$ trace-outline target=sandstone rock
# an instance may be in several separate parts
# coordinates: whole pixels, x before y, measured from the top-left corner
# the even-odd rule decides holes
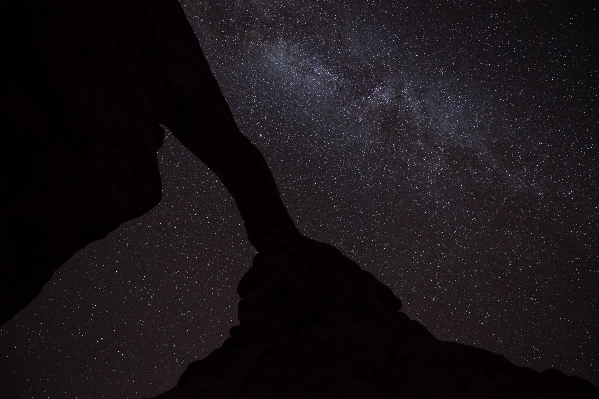
[[[216,173],[236,200],[252,243],[258,247],[268,244],[267,233],[275,228],[298,234],[281,201],[273,178],[261,154],[239,131],[182,10],[177,0],[1,0],[0,5],[0,118],[2,145],[0,149],[0,183],[3,188],[0,200],[0,323],[4,323],[36,296],[55,270],[78,250],[93,241],[102,238],[121,224],[146,212],[160,201],[161,191],[156,152],[162,143],[164,133],[160,124],[168,126],[175,136]]]
[[[294,250],[279,249],[257,256],[253,266],[239,283],[239,325],[232,328],[231,335],[222,346],[203,359],[190,364],[174,389],[160,395],[154,399],[201,399],[350,398],[598,398],[599,390],[589,383],[576,377],[568,377],[554,369],[540,373],[524,367],[517,367],[501,356],[481,349],[435,339],[422,325],[400,312],[401,303],[387,287],[331,246],[304,238],[295,240]]]

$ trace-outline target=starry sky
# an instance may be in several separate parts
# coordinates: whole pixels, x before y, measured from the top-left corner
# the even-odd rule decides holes
[[[404,310],[439,338],[484,348],[501,354],[518,365],[540,370],[553,367],[599,384],[599,196],[597,190],[599,166],[599,6],[594,2],[513,1],[509,2],[348,0],[180,0],[242,132],[262,151],[270,166],[290,213],[304,235],[333,244],[390,287],[404,303]],[[168,133],[158,155],[163,184],[163,201],[144,216],[128,222],[102,240],[83,248],[58,270],[38,298],[0,329],[0,398],[137,398],[153,396],[172,387],[189,362],[203,357],[221,344],[236,321],[236,284],[249,267],[254,254],[233,201],[215,175]]]

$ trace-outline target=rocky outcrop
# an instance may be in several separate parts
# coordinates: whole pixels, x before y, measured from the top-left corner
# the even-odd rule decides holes
[[[0,125],[2,141],[0,158],[0,325],[12,317],[37,295],[56,269],[78,250],[93,241],[102,238],[122,223],[145,213],[160,201],[161,189],[156,153],[163,140],[162,124],[168,126],[175,136],[216,173],[236,200],[252,243],[257,247],[265,245],[267,232],[279,230],[298,234],[280,199],[275,183],[261,154],[239,131],[182,10],[177,0],[0,0]]]
[[[320,398],[324,399],[403,398],[599,398],[599,388],[577,377],[568,377],[555,369],[540,373],[528,368],[517,367],[501,356],[484,350],[460,344],[436,340],[422,325],[400,312],[401,303],[387,287],[331,246],[303,238],[294,240],[280,240],[280,246],[256,257],[253,266],[239,283],[239,325],[232,328],[228,339],[220,347],[205,358],[190,364],[173,390],[159,395],[154,399],[239,399]]]

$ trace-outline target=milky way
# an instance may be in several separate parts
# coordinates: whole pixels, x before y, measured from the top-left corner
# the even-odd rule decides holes
[[[516,364],[541,370],[552,367],[599,383],[599,238],[598,157],[599,81],[598,8],[590,2],[552,8],[533,1],[505,5],[452,2],[223,0],[219,2],[180,0],[241,129],[265,155],[292,216],[304,235],[333,244],[393,289],[404,304],[404,312],[423,323],[438,338],[477,346],[502,354]],[[153,396],[172,387],[187,364],[219,346],[236,320],[236,284],[250,265],[254,251],[247,241],[235,204],[216,177],[169,134],[159,155],[164,200],[153,210],[79,252],[55,274],[38,298],[1,329],[0,397],[94,398]]]

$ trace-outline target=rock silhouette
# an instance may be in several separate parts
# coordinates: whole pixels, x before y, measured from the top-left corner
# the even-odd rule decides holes
[[[36,296],[55,270],[78,250],[95,240],[102,238],[122,223],[145,213],[160,201],[161,187],[156,155],[165,135],[160,124],[167,125],[176,137],[218,175],[236,201],[252,244],[258,248],[267,244],[269,232],[279,230],[294,235],[297,231],[280,199],[274,180],[262,155],[239,131],[182,9],[176,0],[129,0],[117,1],[95,0],[1,0],[0,5],[0,125],[3,141],[0,156],[0,182],[3,188],[0,204],[0,323],[6,322]]]
[[[599,398],[599,389],[577,377],[569,377],[556,370],[548,370],[541,373],[525,367],[517,367],[499,355],[470,346],[437,340],[421,325],[400,311],[401,303],[387,287],[331,246],[307,239],[292,240],[265,255],[260,254],[255,258],[253,266],[238,284],[240,325],[232,328],[228,339],[220,347],[205,358],[190,364],[175,388],[156,397],[160,399],[332,398],[576,398]]]
[[[239,326],[231,328],[231,337],[209,356],[190,365],[174,389],[157,397],[163,398],[598,398],[599,389],[584,381],[552,369],[541,373],[514,365],[498,355],[477,348],[436,340],[423,326],[400,312],[401,303],[388,288],[332,247],[300,236],[282,203],[270,171],[259,151],[240,133],[181,8],[177,0],[1,0],[0,5],[0,124],[3,141],[0,156],[0,182],[4,188],[0,201],[0,320],[3,324],[34,298],[58,267],[84,245],[101,238],[126,221],[143,214],[160,201],[161,187],[155,153],[163,142],[162,124],[218,175],[236,201],[251,242],[259,251],[253,266],[240,282]]]

